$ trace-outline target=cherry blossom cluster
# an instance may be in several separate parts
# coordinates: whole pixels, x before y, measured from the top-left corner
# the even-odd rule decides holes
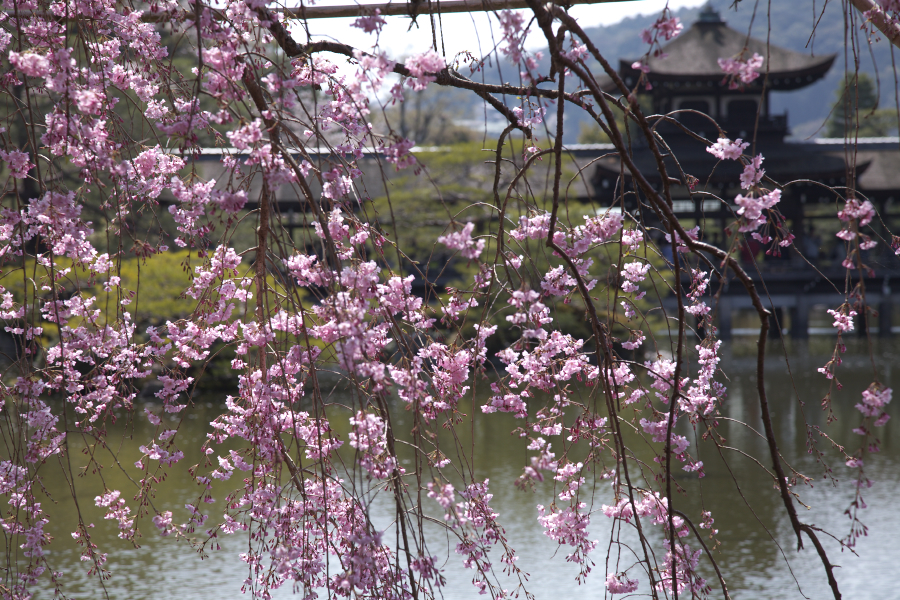
[[[474,229],[474,223],[469,222],[461,231],[438,237],[437,241],[445,245],[449,248],[460,252],[460,255],[468,259],[476,259],[483,251],[486,243],[485,240],[476,240],[472,239],[471,234]]]
[[[659,44],[663,41],[670,41],[679,35],[684,28],[678,17],[674,17],[663,14],[648,28],[641,31],[641,38],[643,42],[650,45]]]
[[[639,581],[630,579],[623,573],[609,573],[607,577],[605,585],[610,594],[629,594],[634,592],[638,589]]]
[[[673,235],[668,233],[663,237],[667,243],[674,245],[678,253],[685,253],[690,251],[680,233],[677,232]],[[687,239],[698,240],[700,229],[698,225],[685,231]]]
[[[738,231],[742,233],[750,233],[753,238],[763,244],[772,244],[766,254],[779,256],[782,248],[792,245],[795,237],[786,226],[785,220],[775,207],[780,203],[782,191],[778,189],[768,190],[759,186],[766,171],[761,168],[764,157],[760,154],[749,160],[743,158],[743,151],[750,145],[739,138],[733,141],[727,138],[718,138],[717,142],[705,150],[720,160],[744,160],[745,166],[740,178],[741,188],[751,191],[748,195],[738,194],[734,200],[738,208],[737,212],[741,219]]]
[[[497,13],[502,35],[502,43],[499,48],[501,54],[505,56],[508,60],[521,68],[520,75],[524,80],[535,83],[542,78],[538,72],[539,64],[545,55],[542,51],[530,52],[525,47],[525,41],[530,32],[530,28],[525,27],[527,15],[518,11],[502,10]],[[477,66],[472,67],[473,71],[482,68],[484,64],[484,60],[476,62]]]
[[[503,45],[500,49],[503,54],[516,64],[522,62],[524,51],[523,45],[528,33],[524,26],[526,19],[526,14],[517,11],[507,10],[503,10],[498,13],[497,17],[499,20],[503,36]]]
[[[733,58],[719,58],[718,61],[719,66],[726,75],[726,80],[730,89],[737,89],[756,80],[760,75],[759,71],[762,67],[764,63],[764,58],[755,52],[752,57],[746,60],[741,57]]]
[[[889,420],[890,416],[884,411],[884,407],[891,401],[892,395],[892,389],[876,385],[873,385],[862,393],[862,401],[855,406],[864,416],[876,418],[873,426],[880,426],[884,424]]]
[[[736,160],[740,159],[744,151],[750,144],[739,138],[733,141],[728,138],[718,138],[716,142],[705,150],[720,160]]]
[[[665,537],[663,543],[666,550],[666,557],[659,573],[659,580],[656,585],[658,592],[672,594],[676,588],[679,595],[686,591],[691,594],[701,597],[706,597],[711,589],[697,571],[702,550],[691,550],[690,545],[681,540],[689,535],[689,527],[679,515],[673,515],[671,521],[675,535],[675,549],[673,553],[669,538]],[[603,505],[601,511],[609,518],[620,520],[630,524],[634,518],[649,517],[654,525],[663,525],[664,529],[668,530],[670,523],[667,499],[662,497],[657,493],[642,491],[633,499],[627,496],[622,497],[615,505]],[[630,593],[637,589],[638,583],[621,573],[608,573],[606,583],[608,591],[613,594]]]
[[[848,254],[842,263],[845,269],[857,269],[857,260],[861,261],[860,251],[870,250],[876,246],[877,242],[868,235],[861,232],[862,228],[868,226],[876,215],[874,207],[869,200],[860,201],[854,198],[849,198],[837,215],[842,223],[842,229],[835,234],[839,239],[850,242]]]
[[[350,422],[354,429],[348,436],[350,446],[354,448],[361,454],[360,463],[371,476],[377,479],[387,479],[398,467],[402,475],[403,469],[397,466],[396,458],[389,455],[385,433],[385,421],[377,415],[360,411]]]
[[[846,466],[856,470],[856,495],[849,507],[845,512],[851,519],[850,533],[841,541],[848,546],[854,547],[859,537],[866,534],[867,528],[859,521],[859,511],[867,507],[862,495],[864,489],[871,487],[874,483],[865,475],[865,461],[867,454],[880,452],[879,442],[874,428],[884,426],[890,418],[884,407],[892,401],[892,389],[876,381],[863,391],[861,401],[854,406],[865,416],[862,424],[852,430],[855,434],[862,436],[863,440],[859,448],[851,454],[847,454]]]
[[[375,32],[376,34],[380,34],[382,28],[386,25],[386,21],[381,15],[381,10],[376,7],[372,14],[363,16],[354,21],[352,25],[362,30],[367,33]]]
[[[841,333],[853,331],[854,327],[853,318],[858,315],[856,311],[848,308],[843,307],[837,311],[830,309],[826,312],[834,318],[833,326]]]
[[[459,530],[461,540],[454,551],[463,558],[463,567],[476,571],[472,582],[480,594],[496,593],[506,597],[506,591],[497,589],[489,582],[488,575],[492,567],[488,553],[492,546],[499,545],[504,549],[500,560],[512,569],[517,558],[514,551],[507,545],[504,531],[497,521],[499,515],[488,505],[493,496],[488,491],[489,479],[473,483],[458,493],[462,498],[462,502],[456,502],[456,491],[451,483],[441,484],[427,483],[428,497],[435,500],[445,512],[444,518],[453,529]]]
[[[772,209],[781,201],[781,191],[777,189],[757,197],[754,195],[745,196],[740,194],[735,197],[735,203],[739,206],[738,213],[744,220],[739,229],[742,232],[754,232],[767,224],[768,220],[763,211],[767,211]]]

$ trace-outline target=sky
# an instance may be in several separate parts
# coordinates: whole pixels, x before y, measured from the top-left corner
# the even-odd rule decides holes
[[[493,48],[491,25],[498,31],[496,18],[489,13],[446,14],[442,18],[443,40],[448,58],[452,58],[457,52],[468,50],[480,55]],[[411,21],[408,17],[386,17],[387,23],[381,34],[380,44],[390,57],[396,60],[410,54],[423,51],[431,46],[432,34],[427,15],[418,18],[420,26],[409,29]],[[628,17],[643,14],[659,14],[666,5],[666,0],[632,0],[575,6],[570,11],[584,27],[615,24]],[[309,24],[313,40],[331,38],[361,49],[370,49],[375,37],[351,26],[353,18],[310,19]],[[670,0],[668,4],[671,10],[702,5],[706,0]],[[328,3],[350,4],[353,0],[319,0],[319,7]],[[306,42],[299,26],[294,25],[295,40]],[[539,37],[534,35],[536,46],[544,46]],[[370,4],[374,0],[363,0],[357,4]]]

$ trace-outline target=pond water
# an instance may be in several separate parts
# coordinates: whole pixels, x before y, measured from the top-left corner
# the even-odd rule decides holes
[[[730,469],[704,445],[700,458],[706,463],[706,477],[701,480],[686,475],[677,482],[693,495],[702,490],[703,507],[715,516],[721,544],[717,556],[734,599],[830,598],[821,564],[810,543],[798,554],[795,539],[772,481],[762,468],[736,450],[760,457],[763,465],[769,465],[763,440],[752,430],[762,431],[756,395],[754,343],[737,339],[725,351],[722,366],[730,379],[720,430],[734,450],[728,458]],[[48,464],[42,474],[49,496],[44,505],[51,520],[46,529],[56,538],[48,551],[52,565],[62,572],[68,597],[103,598],[103,587],[112,598],[237,599],[248,569],[237,556],[247,548],[247,535],[223,536],[203,557],[187,542],[158,537],[146,520],[138,550],[117,539],[115,522],[105,521],[91,500],[103,491],[102,477],[109,489],[134,489],[125,471],[109,468],[69,480],[62,469]],[[807,450],[804,417],[830,435],[834,442],[854,449],[859,440],[846,424],[861,420],[853,405],[873,379],[872,363],[861,340],[850,346],[838,374],[844,388],[832,399],[839,426],[829,426],[819,404],[829,385],[815,370],[827,362],[833,340],[821,338],[789,344],[789,364],[777,357],[778,345],[771,348],[766,382],[781,451],[793,468],[813,478],[813,485],[795,488],[809,510],[799,506],[800,518],[844,538],[851,524],[844,512],[854,497],[853,472],[832,452],[826,453],[839,484],[823,479],[823,468]],[[539,484],[535,491],[517,491],[512,484],[528,461],[527,441],[509,434],[518,424],[507,414],[484,415],[468,401],[461,410],[475,419],[459,427],[461,446],[480,448],[474,462],[476,478],[489,478],[494,507],[519,558],[518,566],[530,574],[527,589],[539,599],[603,598],[606,561],[615,571],[616,551],[607,557],[611,522],[599,512],[592,517],[591,538],[600,542],[592,557],[597,566],[582,586],[575,583],[576,567],[564,561],[566,552],[545,536],[537,520],[536,504],[549,504],[553,493],[549,483]],[[900,525],[895,504],[900,487],[900,421],[897,400],[888,410],[895,417],[880,430],[881,452],[867,459],[867,474],[875,483],[864,495],[868,506],[861,517],[870,528],[853,555],[831,539],[825,542],[845,599],[897,597]],[[70,486],[75,488],[96,543],[109,555],[110,578],[102,582],[88,576],[70,532],[60,524],[73,522]],[[186,455],[183,465],[202,463],[204,457],[200,449],[221,404],[212,401],[198,403],[181,424],[177,443]],[[114,452],[125,466],[140,457],[137,447],[153,435],[146,419],[123,419],[109,426],[109,438],[122,444],[112,449],[91,449],[107,459]],[[175,469],[154,500],[155,507],[184,516],[184,504],[196,502],[201,490],[192,479]],[[900,370],[892,368],[900,354],[900,341],[874,340],[874,362],[882,382],[900,391]],[[471,598],[477,593],[456,555],[451,553],[444,569],[449,582],[442,592],[447,599]],[[88,441],[70,436],[72,470],[89,465]],[[390,526],[390,507],[387,496],[374,502],[371,518],[380,527]],[[392,415],[398,432],[411,425],[411,415],[397,404]],[[613,497],[608,483],[600,481],[595,486],[595,509]],[[429,551],[447,557],[449,540],[436,535]],[[677,495],[676,508],[695,515],[700,507]],[[215,490],[219,501],[235,486],[236,478]],[[652,460],[653,448],[635,451],[642,460]],[[278,589],[273,597],[290,597],[291,589]],[[53,596],[49,582],[37,598]],[[484,402],[476,392],[475,406]],[[741,482],[739,492],[732,474]],[[645,583],[638,593],[648,593]],[[712,597],[721,593],[714,585]]]

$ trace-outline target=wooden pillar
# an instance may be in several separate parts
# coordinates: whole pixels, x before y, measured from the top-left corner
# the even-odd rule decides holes
[[[878,317],[879,337],[888,337],[892,336],[892,322],[893,304],[889,295],[883,297],[882,301],[878,304]]]
[[[718,335],[719,339],[727,341],[732,339],[732,300],[727,297],[722,297],[718,304]]]
[[[812,307],[809,301],[802,295],[798,295],[795,307],[789,308],[789,313],[791,322],[790,329],[790,335],[792,339],[807,339],[809,336],[809,313]]]
[[[706,338],[707,332],[703,325],[704,321],[702,317],[694,317],[693,322],[696,335],[700,341]]]
[[[781,335],[781,329],[784,323],[784,310],[780,307],[776,307],[769,318],[769,330],[768,335],[769,339],[780,339]]]

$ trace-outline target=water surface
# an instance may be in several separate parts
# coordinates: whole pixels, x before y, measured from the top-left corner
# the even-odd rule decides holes
[[[717,557],[734,598],[771,600],[831,597],[821,565],[809,541],[798,554],[796,540],[769,475],[737,450],[759,457],[764,467],[771,468],[764,440],[752,430],[762,431],[756,389],[754,344],[738,340],[729,344],[722,366],[729,378],[729,395],[723,407],[720,431],[734,451],[726,452],[728,467],[707,444],[700,448],[707,475],[701,481],[687,474],[677,481],[689,494],[676,496],[675,507],[695,516],[702,508],[713,513],[719,531]],[[56,539],[48,551],[54,568],[63,572],[67,595],[78,598],[99,598],[105,589],[110,598],[238,599],[248,570],[238,557],[250,543],[246,535],[224,536],[201,554],[186,541],[158,537],[148,521],[143,522],[139,550],[116,538],[115,522],[104,521],[101,512],[93,507],[93,497],[103,492],[101,477],[109,489],[135,489],[120,470],[109,468],[68,481],[61,468],[46,464],[44,483],[51,498],[44,503],[51,522],[46,528]],[[821,338],[789,345],[789,362],[775,356],[779,346],[773,345],[766,384],[781,452],[794,469],[812,478],[812,483],[794,488],[809,510],[799,505],[800,519],[845,537],[851,524],[844,512],[854,497],[853,470],[846,467],[825,438],[819,438],[836,483],[824,477],[824,465],[808,452],[805,420],[821,429],[835,444],[854,449],[860,440],[846,424],[862,420],[854,405],[873,378],[873,366],[862,340],[851,343],[838,374],[844,389],[833,394],[831,406],[838,423],[830,426],[820,405],[829,384],[815,369],[827,362],[833,340]],[[552,502],[553,490],[546,481],[533,492],[516,490],[513,484],[531,455],[524,440],[509,434],[519,423],[507,414],[482,415],[469,399],[461,404],[461,411],[474,417],[457,428],[461,447],[478,449],[473,461],[477,479],[490,478],[494,507],[519,558],[518,565],[531,576],[527,588],[540,600],[603,598],[606,569],[618,570],[634,562],[610,544],[610,521],[598,512],[592,517],[591,538],[600,542],[592,557],[596,566],[584,585],[574,583],[578,568],[563,559],[568,552],[546,537],[537,521],[536,505]],[[852,554],[832,539],[825,542],[845,599],[896,597],[896,566],[900,561],[900,520],[893,505],[900,486],[900,421],[896,401],[888,410],[895,417],[880,431],[881,453],[867,457],[867,474],[875,485],[866,491],[862,519],[870,528]],[[181,466],[204,463],[201,447],[221,406],[217,397],[198,402],[181,424],[177,443],[187,456],[161,486],[153,506],[184,516],[184,504],[196,503],[202,491]],[[77,548],[64,524],[74,522],[69,486],[73,485],[96,541],[109,556],[110,578],[104,582],[87,576]],[[122,444],[109,450],[94,448],[103,457],[115,453],[126,466],[141,456],[137,447],[154,435],[145,419],[123,418],[109,426],[109,439]],[[449,599],[470,598],[478,592],[470,585],[471,575],[451,551],[444,568],[448,583],[443,595]],[[882,382],[900,390],[900,375],[892,367],[900,352],[900,342],[874,341],[874,362]],[[391,499],[383,494],[373,502],[371,518],[380,527],[391,527]],[[91,441],[70,436],[72,469],[89,465],[84,450]],[[612,491],[607,481],[589,482],[594,491],[593,507],[612,500]],[[392,414],[397,432],[410,428],[413,416],[397,403]],[[428,550],[444,558],[455,543],[437,534]],[[237,477],[215,490],[219,502],[238,482]],[[641,460],[652,461],[654,449],[649,446],[635,450]],[[720,595],[707,562],[703,571],[714,585],[713,597]],[[272,594],[277,598],[291,596],[292,589],[281,589]],[[659,531],[651,527],[649,534],[658,549]],[[476,391],[475,405],[483,403],[484,393]],[[37,597],[51,597],[49,584]],[[218,504],[207,507],[215,516]],[[682,434],[693,435],[682,423]]]

